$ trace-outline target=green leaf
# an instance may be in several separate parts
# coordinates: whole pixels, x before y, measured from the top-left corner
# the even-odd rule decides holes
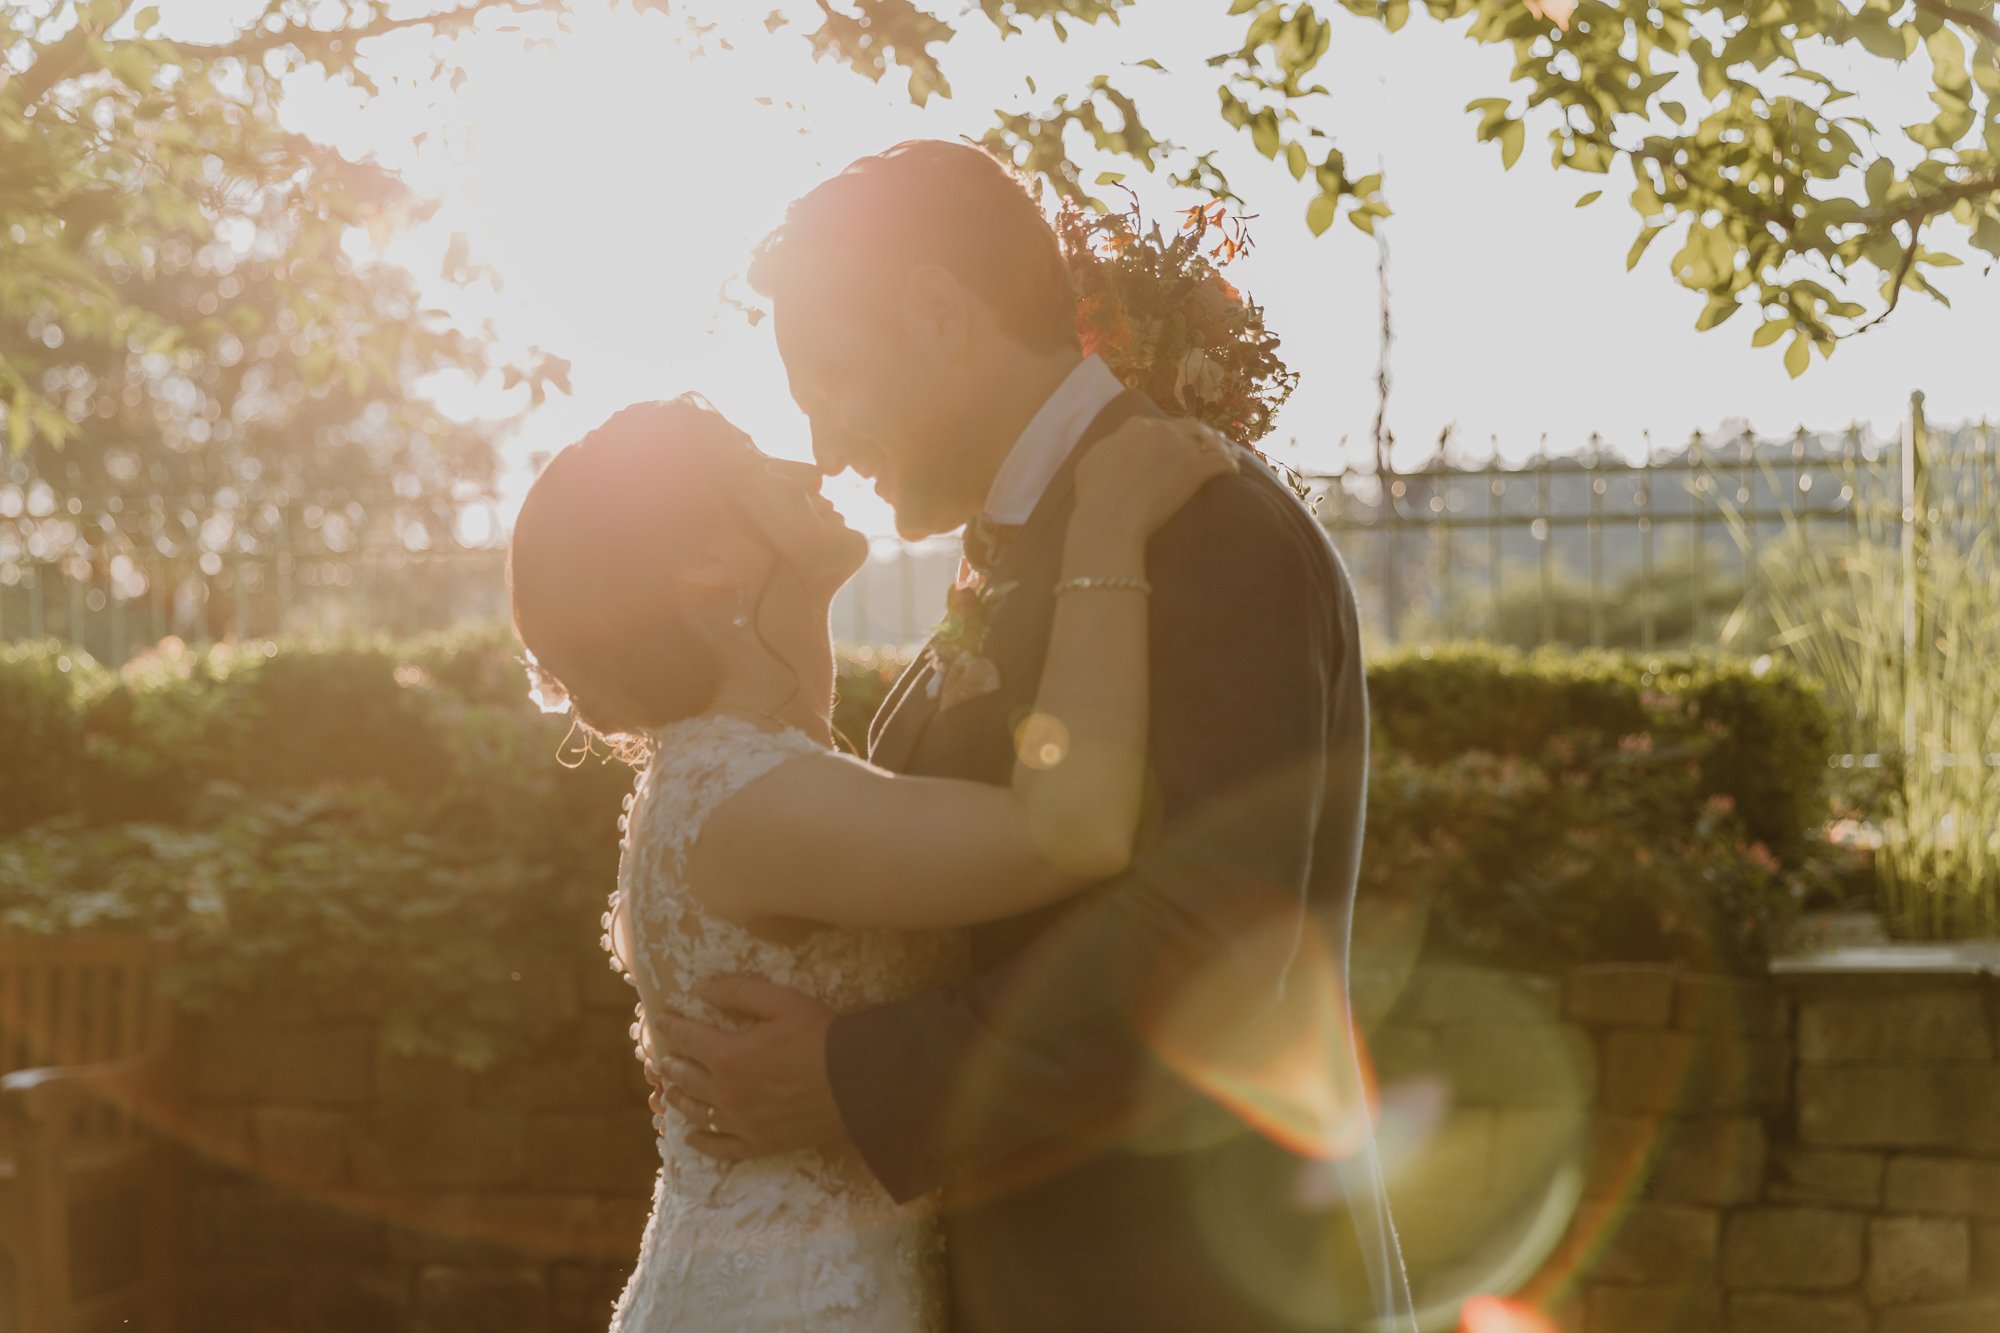
[[[1483,142],[1495,137],[1506,118],[1511,103],[1505,98],[1488,98],[1471,101],[1464,109],[1469,112],[1477,111],[1481,117],[1477,133],[1478,139]]]
[[[1882,15],[1864,11],[1849,27],[1848,31],[1870,54],[1886,59],[1900,61],[1910,53],[1910,47],[1906,46],[1903,29],[1891,26]]]
[[[1719,99],[1729,83],[1726,66],[1721,58],[1712,56],[1699,62],[1698,69],[1698,79],[1703,95],[1711,99]]]
[[[1802,332],[1796,335],[1784,355],[1784,365],[1790,377],[1795,379],[1801,376],[1809,366],[1812,348],[1811,339]]]
[[[1759,327],[1751,341],[1752,348],[1761,348],[1773,344],[1787,331],[1793,327],[1793,320],[1788,316],[1780,316],[1769,320]]]
[[[1935,84],[1940,88],[1950,91],[1962,91],[1970,88],[1971,81],[1967,66],[1964,46],[1957,34],[1947,27],[1941,27],[1929,36],[1926,45],[1933,67]]]
[[[1628,252],[1626,266],[1628,271],[1635,269],[1645,252],[1656,238],[1666,229],[1666,224],[1654,224],[1644,228]]]
[[[1375,214],[1363,209],[1353,209],[1348,214],[1348,221],[1358,229],[1370,235],[1374,235],[1376,218]]]
[[[1259,153],[1266,158],[1275,158],[1280,148],[1280,129],[1276,113],[1268,107],[1257,111],[1250,124],[1253,143]]]
[[[1514,120],[1507,123],[1500,133],[1503,169],[1510,169],[1520,158],[1525,142],[1525,127],[1522,121]]]
[[[1102,186],[1119,185],[1126,179],[1126,173],[1111,171],[1103,171],[1096,178],[1094,184]]]
[[[1302,180],[1310,168],[1309,158],[1303,145],[1297,142],[1286,144],[1286,158],[1288,169],[1295,180]]]
[[[1979,88],[1990,95],[2000,94],[2000,44],[1988,44],[1982,43],[1977,56],[1972,63],[1972,80]]]
[[[1877,158],[1868,168],[1865,175],[1866,195],[1871,204],[1880,204],[1887,198],[1888,192],[1895,180],[1895,166],[1888,158]]]
[[[1239,15],[1268,2],[1268,0],[1232,0],[1229,11],[1229,15]]]
[[[1724,293],[1711,296],[1697,320],[1696,327],[1698,331],[1706,331],[1718,326],[1734,316],[1740,308],[1733,295]]]
[[[2000,259],[2000,215],[1989,212],[1982,215],[1973,228],[1971,242],[1975,247],[1988,254]]]
[[[1603,191],[1592,191],[1584,195],[1578,199],[1575,206],[1581,208],[1589,205],[1599,199],[1602,195]]]
[[[1244,44],[1246,50],[1269,43],[1285,29],[1285,17],[1282,10],[1274,6],[1261,11],[1246,29]]]
[[[158,23],[160,8],[156,5],[151,5],[137,12],[134,18],[135,31],[142,36],[148,32]]]
[[[46,404],[36,415],[35,422],[44,437],[52,447],[61,448],[72,432],[73,424],[60,409]]]
[[[1321,194],[1313,199],[1309,204],[1306,211],[1306,222],[1313,235],[1318,236],[1323,235],[1331,226],[1335,219],[1338,203],[1337,197],[1330,194]]]

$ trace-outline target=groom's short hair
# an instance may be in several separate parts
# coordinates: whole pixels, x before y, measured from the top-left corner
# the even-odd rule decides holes
[[[991,309],[1004,332],[1035,350],[1076,349],[1075,299],[1060,242],[1033,194],[1011,169],[977,145],[961,142],[910,140],[853,163],[791,204],[780,226],[759,245],[748,274],[752,287],[769,298],[780,299],[803,279],[835,271],[858,271],[867,279],[889,279],[926,263],[948,270]]]

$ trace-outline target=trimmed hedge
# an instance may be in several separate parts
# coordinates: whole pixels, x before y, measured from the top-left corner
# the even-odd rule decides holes
[[[1610,740],[1645,732],[1657,746],[1699,752],[1704,790],[1733,799],[1750,835],[1788,863],[1803,858],[1808,832],[1824,820],[1826,769],[1834,734],[1817,687],[1786,666],[1688,654],[1644,657],[1631,653],[1540,651],[1529,655],[1502,647],[1456,646],[1401,654],[1370,666],[1369,683],[1375,732],[1386,747],[1422,762],[1441,762],[1470,751],[1515,756],[1532,755],[1556,734]]]
[[[77,760],[83,749],[85,702],[90,693],[109,687],[110,677],[86,656],[52,641],[0,645],[0,836],[76,809],[80,798],[79,784],[85,771]]]
[[[188,941],[179,985],[191,1005],[218,1004],[273,980],[332,1005],[362,996],[388,1017],[399,1044],[480,1065],[495,1056],[533,1020],[515,979],[583,961],[597,948],[596,918],[615,881],[618,811],[634,775],[610,759],[560,764],[568,722],[533,710],[509,635],[500,631],[414,640],[155,650],[115,676],[55,644],[0,653],[0,812],[0,927],[53,931],[113,922],[175,927]],[[1377,735],[1363,901],[1419,909],[1435,951],[1515,966],[1608,958],[1681,958],[1723,968],[1754,968],[1791,911],[1821,846],[1809,834],[1823,820],[1826,724],[1813,692],[1789,675],[1691,659],[1553,658],[1472,649],[1387,660],[1370,670]],[[855,653],[841,662],[836,725],[854,744],[907,658]]]

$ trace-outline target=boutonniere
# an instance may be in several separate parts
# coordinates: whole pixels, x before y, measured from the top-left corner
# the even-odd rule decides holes
[[[930,644],[933,672],[927,691],[943,710],[996,691],[1002,683],[998,668],[984,653],[985,639],[994,615],[1008,594],[1018,585],[1014,582],[996,582],[968,565],[948,596],[946,616],[935,629]]]

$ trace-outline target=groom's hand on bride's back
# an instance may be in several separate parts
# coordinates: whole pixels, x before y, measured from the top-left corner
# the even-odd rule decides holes
[[[742,1026],[730,1030],[681,1015],[669,1015],[662,1025],[670,1053],[662,1065],[663,1082],[650,1067],[655,1114],[664,1114],[661,1101],[685,1118],[684,1137],[696,1150],[723,1160],[743,1160],[828,1145],[847,1137],[826,1073],[825,1038],[835,1013],[818,1000],[758,978],[738,976],[713,979],[696,986],[696,994],[707,1003],[740,1019]]]

